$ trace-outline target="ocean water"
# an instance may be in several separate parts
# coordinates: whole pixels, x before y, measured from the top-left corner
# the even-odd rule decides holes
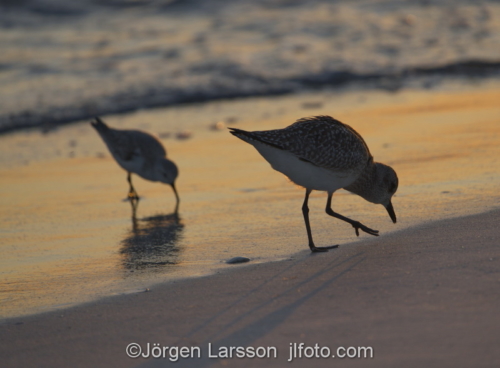
[[[500,5],[497,1],[435,0],[407,1],[395,0],[321,1],[245,0],[236,2],[217,0],[113,0],[101,1],[23,0],[25,1],[0,1],[0,132],[35,126],[46,130],[58,125],[105,114],[128,112],[146,108],[217,99],[302,92],[306,89],[356,84],[394,91],[406,86],[409,79],[418,78],[425,88],[433,87],[446,75],[489,76],[498,74],[500,59]]]

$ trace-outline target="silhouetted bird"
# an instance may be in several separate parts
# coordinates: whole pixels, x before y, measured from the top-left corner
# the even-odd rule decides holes
[[[131,173],[135,173],[145,179],[152,181],[159,181],[170,185],[174,192],[176,199],[176,206],[175,211],[177,214],[180,201],[175,185],[175,181],[178,175],[178,168],[172,161],[166,158],[166,151],[162,144],[154,137],[147,133],[136,130],[121,130],[108,127],[100,118],[96,117],[91,123],[106,144],[113,157],[122,168],[127,171],[127,179],[130,186],[128,196],[129,200],[138,200],[139,197],[132,184]]]
[[[250,132],[234,128],[229,128],[232,134],[255,147],[274,169],[286,175],[292,182],[305,188],[306,192],[302,209],[311,251],[315,252],[327,250],[339,246],[316,247],[313,242],[309,219],[308,199],[312,190],[326,191],[328,195],[326,213],[351,224],[358,235],[360,230],[372,235],[378,236],[378,231],[370,229],[359,222],[340,215],[331,209],[332,194],[338,189],[343,188],[360,196],[370,202],[384,205],[394,223],[396,223],[396,217],[391,200],[398,187],[398,179],[394,169],[381,163],[375,163],[364,140],[353,128],[328,116],[318,116],[299,120],[283,129]]]

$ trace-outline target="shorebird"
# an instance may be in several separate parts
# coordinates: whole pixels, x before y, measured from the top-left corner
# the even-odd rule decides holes
[[[159,181],[170,185],[174,192],[176,199],[175,213],[177,213],[180,201],[175,185],[175,181],[178,175],[178,168],[172,161],[166,158],[166,151],[162,144],[156,138],[149,134],[138,130],[121,130],[109,128],[100,118],[96,117],[91,123],[103,140],[114,158],[117,162],[127,173],[127,180],[129,184],[129,191],[127,197],[132,201],[138,201],[139,197],[132,184],[131,174],[134,173],[147,180],[154,181]]]
[[[360,230],[378,237],[378,230],[371,229],[332,210],[331,205],[332,196],[336,190],[342,188],[358,195],[370,202],[383,205],[394,223],[396,223],[396,217],[391,200],[398,187],[398,179],[395,171],[389,166],[375,162],[363,138],[352,128],[329,116],[303,118],[283,129],[251,132],[229,127],[231,134],[254,146],[257,150],[270,164],[272,168],[284,174],[294,183],[306,189],[305,196],[302,208],[310,248],[312,252],[324,252],[339,246],[316,247],[313,241],[309,218],[308,198],[312,190],[327,191],[326,214],[352,224],[358,237]]]

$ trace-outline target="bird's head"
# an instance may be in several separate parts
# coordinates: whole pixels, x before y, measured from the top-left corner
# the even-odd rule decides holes
[[[158,181],[162,182],[171,186],[175,195],[176,199],[176,204],[175,211],[176,215],[178,212],[180,200],[175,184],[175,181],[178,175],[178,169],[176,165],[171,161],[165,158],[157,161],[157,170],[156,170],[158,177]]]
[[[344,189],[357,194],[369,202],[377,204],[382,204],[386,209],[392,221],[396,224],[396,215],[391,201],[393,196],[396,192],[398,187],[398,178],[395,171],[390,167],[381,163],[374,163],[369,170],[350,186],[344,187]]]
[[[396,192],[398,188],[398,178],[396,173],[391,167],[381,163],[375,163],[375,175],[376,181],[374,187],[374,201],[371,202],[382,204],[386,209],[393,223],[397,221],[395,212],[392,203],[392,197]]]
[[[166,184],[173,185],[178,175],[178,169],[176,165],[171,161],[165,158],[157,161],[157,170],[158,180]]]

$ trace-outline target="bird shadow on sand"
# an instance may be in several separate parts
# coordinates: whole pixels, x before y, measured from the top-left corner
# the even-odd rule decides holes
[[[122,265],[124,269],[129,271],[144,270],[153,271],[158,270],[166,266],[178,264],[180,260],[181,249],[178,244],[183,232],[184,226],[178,213],[160,214],[153,216],[141,218],[137,218],[136,214],[138,205],[138,201],[130,201],[132,209],[132,227],[125,238],[121,243],[120,253],[122,256]]]

